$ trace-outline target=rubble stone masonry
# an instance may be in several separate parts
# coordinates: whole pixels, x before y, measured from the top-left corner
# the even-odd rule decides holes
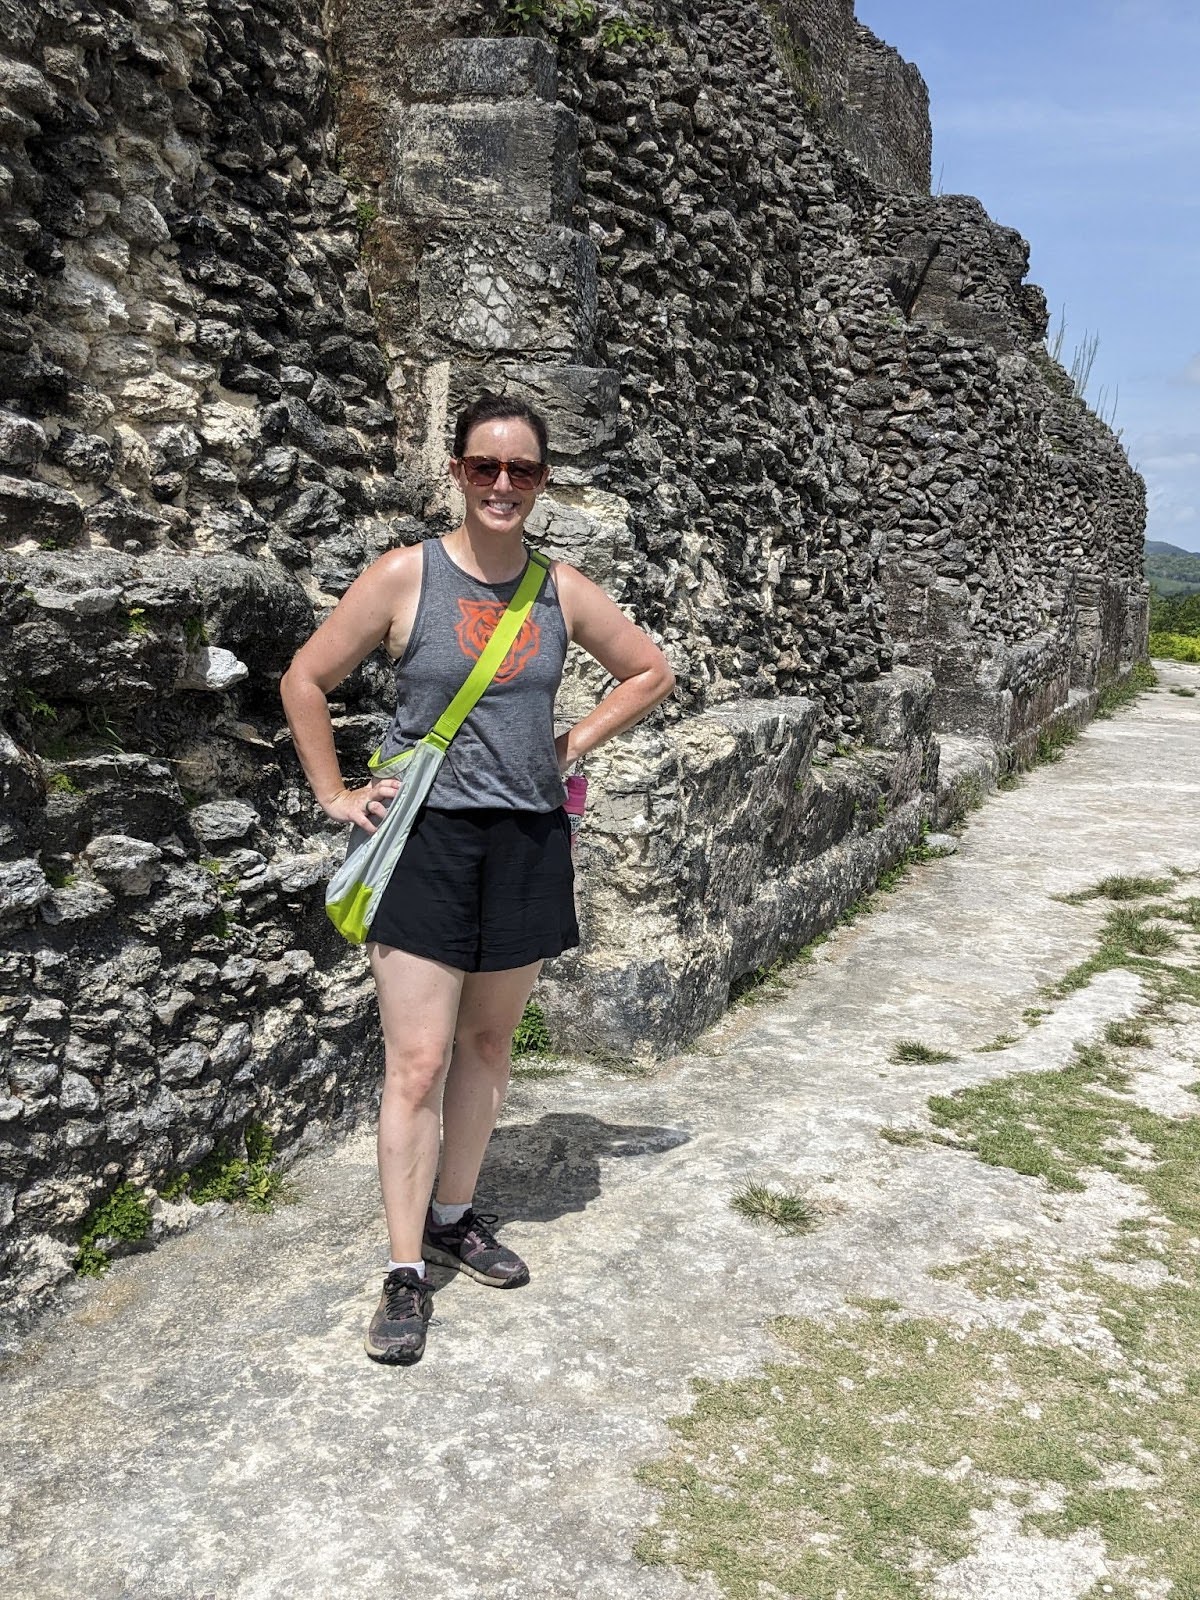
[[[296,647],[378,552],[453,526],[444,470],[450,416],[482,382],[530,398],[550,416],[555,473],[534,540],[591,573],[664,643],[679,676],[678,696],[647,725],[589,761],[595,804],[580,845],[583,950],[555,964],[538,995],[563,1046],[617,1052],[670,1049],[715,1018],[737,981],[828,928],[946,805],[955,760],[997,770],[1026,758],[1048,721],[1086,718],[1100,689],[1144,651],[1143,488],[1118,445],[1045,352],[1045,299],[1026,282],[1027,246],[968,198],[930,196],[928,100],[919,73],[855,21],[850,0],[603,7],[581,37],[557,9],[517,26],[493,1],[274,0],[0,0],[0,1266],[17,1309],[38,1305],[70,1270],[82,1219],[121,1181],[155,1190],[257,1121],[292,1149],[369,1105],[381,1064],[367,966],[326,924],[322,883],[343,845],[311,803],[284,730],[276,683]],[[374,658],[341,687],[334,710],[346,773],[360,772],[388,708],[388,663]],[[593,663],[570,662],[562,713],[580,712],[604,685]]]

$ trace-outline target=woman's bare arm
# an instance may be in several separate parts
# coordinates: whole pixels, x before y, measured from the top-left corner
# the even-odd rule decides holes
[[[328,618],[297,653],[280,683],[281,698],[300,762],[321,808],[334,820],[353,823],[372,833],[376,822],[367,810],[371,805],[380,816],[386,808],[377,802],[395,795],[399,786],[395,780],[382,779],[348,792],[342,779],[326,696],[390,635],[394,641],[398,619],[410,626],[419,593],[422,555],[417,546],[388,552],[356,579]]]
[[[674,690],[675,676],[663,652],[643,630],[630,620],[600,587],[566,563],[555,563],[555,580],[570,638],[590,654],[618,683],[595,708],[556,741],[561,769],[637,723]]]

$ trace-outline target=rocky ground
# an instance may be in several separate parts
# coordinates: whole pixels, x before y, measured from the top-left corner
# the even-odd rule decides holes
[[[1165,664],[1160,687],[974,815],[955,856],[926,863],[803,962],[772,979],[689,1052],[640,1077],[565,1063],[517,1081],[485,1175],[484,1196],[534,1270],[529,1288],[502,1295],[456,1280],[440,1289],[425,1362],[405,1372],[368,1363],[360,1339],[377,1294],[383,1247],[369,1131],[292,1169],[290,1202],[261,1218],[227,1211],[74,1294],[6,1364],[0,1588],[15,1600],[260,1600],[294,1593],[413,1600],[779,1595],[997,1600],[1152,1600],[1198,1592],[1187,1528],[1196,1511],[1195,1232],[1194,1172],[1197,1059],[1197,883],[1176,874],[1200,872],[1200,693],[1200,669]],[[794,1201],[801,1233],[758,1224],[729,1204],[749,1181]],[[1128,900],[1060,900],[1115,877],[1157,880]]]

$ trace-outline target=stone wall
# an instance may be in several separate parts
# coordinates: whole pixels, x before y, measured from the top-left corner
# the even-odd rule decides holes
[[[181,0],[167,5],[3,5],[0,135],[0,938],[0,1272],[29,1301],[68,1273],[82,1217],[119,1180],[160,1183],[265,1116],[283,1144],[362,1103],[379,1066],[359,956],[348,956],[321,914],[327,845],[281,729],[276,680],[298,644],[373,553],[421,532],[422,488],[412,470],[396,475],[395,422],[360,253],[355,198],[337,171],[328,66],[317,6],[282,0]],[[377,702],[384,681],[372,665],[345,692]],[[359,728],[352,717],[345,737],[352,771]]]
[[[173,0],[151,6],[19,7],[0,1],[9,46],[0,63],[0,405],[0,913],[7,940],[0,973],[2,1269],[21,1305],[37,1302],[69,1269],[82,1217],[121,1180],[155,1188],[258,1119],[288,1148],[369,1104],[380,1062],[364,958],[339,945],[321,913],[322,880],[340,845],[314,810],[283,732],[276,680],[296,646],[376,552],[451,527],[456,509],[444,486],[449,418],[480,382],[531,398],[550,414],[554,478],[534,538],[598,579],[665,643],[680,690],[649,724],[588,762],[597,801],[580,849],[583,950],[557,963],[538,993],[561,1043],[603,1051],[667,1050],[719,1014],[733,985],[824,929],[914,842],[938,803],[939,740],[973,741],[993,771],[1024,757],[1045,722],[1086,710],[1145,642],[1141,480],[1044,351],[1045,300],[1025,282],[1026,246],[964,197],[929,197],[927,99],[919,75],[837,5],[663,2],[637,16],[641,40],[543,26],[509,37],[494,2],[336,0],[323,26],[314,0]],[[341,689],[334,708],[345,771],[358,772],[389,704],[386,662],[372,658]],[[571,659],[561,711],[577,715],[604,685],[594,663]]]

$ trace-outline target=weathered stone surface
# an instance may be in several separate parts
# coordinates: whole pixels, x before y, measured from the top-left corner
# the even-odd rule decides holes
[[[147,841],[116,834],[97,834],[88,844],[85,855],[93,873],[108,888],[119,894],[137,897],[146,895],[162,873],[162,851]]]
[[[394,177],[388,204],[398,214],[425,218],[458,219],[489,209],[492,215],[536,223],[562,223],[569,219],[574,174],[576,122],[563,105],[548,106],[534,99],[505,102],[483,101],[466,105],[411,105],[397,115],[394,136]]]
[[[82,1290],[10,1367],[0,1443],[9,1471],[8,1583],[47,1600],[157,1592],[288,1591],[373,1600],[395,1593],[396,1533],[416,1535],[486,1479],[488,1515],[513,1544],[444,1540],[435,1570],[413,1565],[404,1600],[527,1594],[535,1570],[538,1600],[717,1600],[717,1584],[637,1561],[632,1548],[661,1505],[636,1468],[668,1451],[675,1418],[695,1402],[694,1381],[758,1377],[781,1353],[769,1325],[779,1315],[811,1317],[842,1328],[865,1299],[895,1301],[903,1315],[943,1319],[959,1341],[985,1317],[1025,1338],[1031,1304],[1074,1348],[1113,1349],[1105,1319],[1075,1296],[1064,1326],[1061,1295],[974,1296],[950,1268],[1015,1241],[1075,1263],[1101,1263],[1146,1208],[1135,1189],[1103,1173],[1076,1194],[937,1146],[890,1144],[880,1130],[924,1125],[928,1099],[1023,1072],[1058,1071],[1145,998],[1132,972],[1105,972],[1004,1052],[979,1052],[1093,947],[1102,913],[1051,899],[1117,873],[1200,867],[1195,828],[1200,762],[1191,702],[1165,695],[1144,700],[1127,721],[1096,724],[1073,752],[976,816],[957,858],[925,865],[757,1006],[740,1009],[701,1043],[645,1079],[566,1059],[552,1081],[516,1080],[484,1170],[480,1196],[501,1216],[501,1237],[532,1263],[532,1284],[503,1297],[439,1278],[426,1359],[408,1373],[382,1372],[362,1356],[361,1337],[378,1295],[385,1250],[371,1127],[291,1168],[294,1202],[261,1219],[223,1214]],[[1020,1595],[1032,1541],[999,1541],[988,1523],[946,1583],[953,1595]],[[728,1202],[748,1179],[817,1200],[820,1225],[798,1240],[751,1226]],[[1190,1015],[1138,1073],[1138,1093],[1185,1099],[1200,1041]],[[1081,1595],[1103,1572],[1094,1561],[1074,1584],[1070,1542],[1038,1533],[1042,1596]],[[184,1362],[158,1336],[203,1278],[206,1299]],[[443,1444],[416,1471],[394,1442],[424,1429],[437,1408]],[[888,1056],[900,1037],[926,1038],[954,1059],[898,1069]],[[314,1518],[313,1463],[320,1459],[320,1538],[289,1539],[299,1519]],[[597,1277],[624,1282],[601,1327],[594,1316]],[[737,1302],[737,1317],[713,1317],[714,1281]],[[104,1539],[74,1538],[81,1505]],[[1196,686],[1200,671],[1171,668],[1171,681]],[[1151,812],[1141,802],[1148,785],[1162,796]],[[120,1428],[96,1427],[97,1414],[119,1416]],[[704,1251],[683,1247],[703,1224]]]
[[[224,692],[248,677],[250,669],[233,652],[219,647],[202,646],[187,662],[184,674],[180,681],[180,687],[218,692]]]
[[[0,863],[0,917],[8,918],[22,915],[39,907],[50,895],[50,886],[37,859]]]
[[[218,844],[245,837],[258,825],[258,814],[252,806],[235,800],[208,802],[192,809],[188,818],[191,829],[204,844]]]

